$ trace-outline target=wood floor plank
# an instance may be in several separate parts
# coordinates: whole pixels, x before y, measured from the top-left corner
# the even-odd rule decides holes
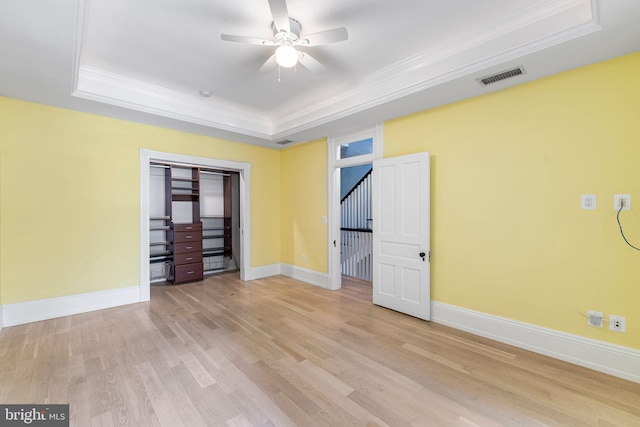
[[[320,409],[317,404],[291,383],[281,376],[277,368],[262,361],[251,364],[239,360],[235,362],[238,367],[251,378],[251,379],[266,395],[273,396],[280,394],[284,396],[299,408],[309,415],[317,413]]]
[[[238,385],[238,389],[247,399],[240,403],[251,402],[252,407],[260,411],[268,420],[276,425],[287,426],[295,426],[295,423],[270,399],[268,395],[263,392],[255,383],[251,381],[247,375],[239,369],[236,365],[232,363],[226,366],[226,367],[234,381]]]
[[[177,286],[153,286],[149,302],[6,328],[0,332],[0,401],[4,403],[69,403],[71,426],[306,426],[640,426],[640,385],[433,323],[421,321],[371,304],[371,283],[346,278],[340,291],[329,291],[279,276],[244,283],[234,273],[208,277],[204,281]]]
[[[312,427],[321,425],[311,416],[317,415],[319,411],[311,411],[305,410],[297,405],[290,399],[288,395],[282,392],[278,392],[272,397],[277,405],[299,426],[307,426]]]

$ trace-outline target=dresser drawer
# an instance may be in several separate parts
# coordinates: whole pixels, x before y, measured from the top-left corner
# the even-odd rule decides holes
[[[174,223],[174,231],[179,232],[189,232],[193,231],[202,230],[202,224],[203,223],[200,222],[196,223],[181,223],[183,224],[178,223],[178,224]]]
[[[174,282],[177,283],[190,281],[201,280],[203,279],[203,265],[201,262],[199,263],[180,265],[176,265],[174,268]]]
[[[190,252],[188,253],[176,253],[174,256],[174,261],[175,265],[198,263],[202,262],[202,252]]]
[[[174,243],[194,242],[202,239],[202,230],[197,230],[195,231],[176,231],[174,234]]]
[[[202,240],[197,240],[199,241],[180,243],[174,243],[174,255],[183,253],[196,252],[202,252]]]

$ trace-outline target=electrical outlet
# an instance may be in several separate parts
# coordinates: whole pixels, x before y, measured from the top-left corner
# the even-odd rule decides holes
[[[601,312],[597,312],[589,309],[588,314],[588,324],[591,326],[603,328],[603,313]]]
[[[630,210],[631,208],[631,198],[630,194],[615,194],[614,197],[614,210],[618,211],[621,207],[622,205],[622,210]]]
[[[626,318],[622,316],[612,315],[610,313],[609,318],[609,330],[625,333],[626,331]]]
[[[581,208],[584,210],[595,210],[596,208],[596,195],[594,194],[583,194],[581,197]]]
[[[306,263],[307,261],[307,255],[302,255],[303,262]]]

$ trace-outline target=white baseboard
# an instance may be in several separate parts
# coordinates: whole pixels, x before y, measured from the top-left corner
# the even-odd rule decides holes
[[[11,326],[34,322],[108,308],[140,302],[141,298],[139,285],[123,288],[45,299],[5,305],[1,306],[1,323],[5,326]]]
[[[432,304],[432,321],[466,331],[478,335],[572,363],[632,381],[640,383],[640,351],[625,347],[562,332],[463,308],[435,301]]]
[[[432,321],[562,360],[632,381],[640,384],[640,351],[546,328],[434,301],[432,305]],[[82,313],[140,302],[141,298],[139,285],[130,287],[12,304],[0,305],[0,328]],[[281,274],[303,282],[327,289],[331,288],[328,274],[306,269],[288,264],[274,264],[251,269],[250,276],[252,280]]]
[[[130,287],[75,295],[4,305],[0,305],[0,329],[4,326],[13,326],[108,308],[135,303],[142,302],[140,285]],[[326,288],[328,284],[328,275],[283,264],[273,264],[249,269],[242,280],[255,280],[276,275],[283,274],[301,281]]]
[[[281,274],[281,264],[273,264],[259,267],[254,267],[247,269],[244,276],[241,280],[249,281],[277,275]]]
[[[331,289],[330,278],[328,274],[315,271],[283,263],[281,266],[281,270],[280,274],[306,283],[327,289]]]
[[[244,280],[254,280],[279,275],[283,275],[309,284],[327,289],[331,289],[330,278],[328,274],[284,263],[279,264],[275,264],[259,267],[251,268],[245,275]]]

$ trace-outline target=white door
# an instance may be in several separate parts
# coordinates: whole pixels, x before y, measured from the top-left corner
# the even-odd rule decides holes
[[[373,161],[373,303],[388,308],[426,320],[430,320],[430,265],[429,261],[430,241],[430,212],[429,153],[427,152]]]

